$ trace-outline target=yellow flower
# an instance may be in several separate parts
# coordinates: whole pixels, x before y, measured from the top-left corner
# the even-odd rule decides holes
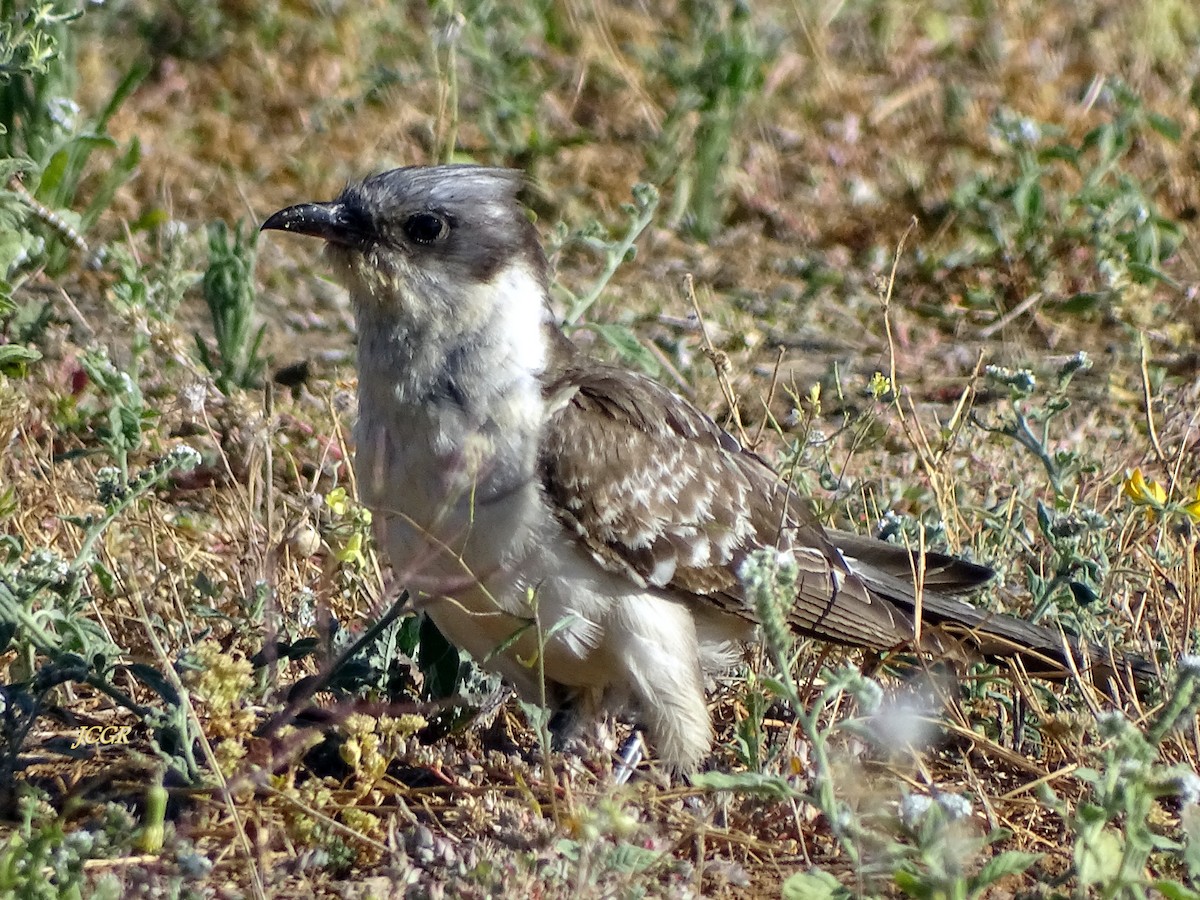
[[[341,549],[335,552],[336,558],[344,564],[351,564],[357,566],[364,566],[366,561],[363,551],[364,538],[362,532],[356,532],[349,535]]]
[[[868,384],[868,389],[875,400],[882,400],[893,392],[893,387],[890,379],[882,373],[877,371],[874,374]]]
[[[1195,499],[1189,502],[1183,504],[1183,508],[1188,515],[1196,521],[1200,521],[1200,487],[1197,487],[1195,494]]]
[[[345,515],[350,506],[348,495],[346,489],[338,487],[334,489],[327,494],[325,500],[328,507],[336,516],[341,516]]]
[[[1160,509],[1164,506],[1167,496],[1165,488],[1157,482],[1152,480],[1146,480],[1140,468],[1135,468],[1132,472],[1127,474],[1123,487],[1124,493],[1137,505],[1149,506],[1155,509]]]

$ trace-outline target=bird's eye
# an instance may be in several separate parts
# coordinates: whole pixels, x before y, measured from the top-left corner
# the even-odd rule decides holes
[[[424,212],[412,215],[406,219],[403,225],[404,232],[409,239],[418,244],[431,244],[442,238],[447,234],[449,227],[447,220],[443,217],[433,213]]]

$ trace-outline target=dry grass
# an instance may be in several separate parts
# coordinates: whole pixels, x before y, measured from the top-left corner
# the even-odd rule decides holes
[[[330,197],[346,180],[398,164],[435,162],[455,134],[460,157],[526,167],[543,230],[595,220],[617,230],[634,183],[662,172],[663,213],[587,317],[629,326],[662,362],[663,373],[720,420],[729,415],[682,284],[690,274],[710,337],[729,360],[740,419],[765,455],[792,454],[817,502],[839,526],[870,531],[885,513],[942,527],[932,538],[997,566],[1005,584],[982,601],[1028,615],[1038,600],[1030,579],[1087,581],[1100,599],[1083,608],[1054,593],[1050,619],[1160,660],[1169,684],[1178,655],[1193,652],[1200,583],[1194,521],[1145,514],[1120,490],[1134,466],[1186,500],[1200,487],[1200,292],[1197,17],[1187,4],[998,4],[973,17],[946,3],[766,4],[751,19],[771,51],[728,144],[722,224],[707,243],[691,238],[679,204],[706,126],[696,109],[672,117],[687,89],[669,69],[690,44],[688,7],[574,3],[462,25],[453,61],[443,10],[388,5],[288,3],[215,5],[216,34],[154,4],[88,13],[78,62],[83,106],[102,104],[132,52],[154,60],[154,71],[111,122],[114,138],[143,142],[143,162],[101,221],[98,238],[150,262],[161,252],[161,233],[128,229],[154,208],[189,227],[187,267],[202,267],[200,230],[211,219],[256,220],[289,203]],[[108,875],[131,896],[175,891],[272,896],[463,896],[777,896],[787,876],[816,865],[854,891],[899,892],[891,881],[866,882],[813,805],[664,784],[654,775],[614,788],[609,763],[593,745],[555,758],[549,783],[534,732],[513,700],[470,723],[420,700],[326,702],[334,744],[312,726],[255,734],[314,663],[283,661],[252,672],[245,661],[265,645],[328,632],[329,617],[354,630],[379,615],[393,594],[368,546],[359,563],[343,552],[354,527],[322,499],[351,480],[352,339],[348,306],[301,242],[264,241],[257,272],[268,351],[276,367],[307,360],[311,375],[298,389],[219,395],[192,353],[190,331],[206,326],[197,290],[168,322],[117,307],[112,270],[28,279],[20,297],[53,299],[55,319],[37,343],[45,357],[0,400],[0,531],[72,559],[82,537],[65,517],[96,512],[99,391],[79,379],[82,350],[105,345],[123,366],[132,333],[148,333],[142,391],[160,416],[132,462],[141,467],[179,441],[199,449],[204,461],[130,509],[101,539],[83,614],[128,655],[186,686],[200,779],[167,774],[166,850],[130,842],[85,864],[88,885]],[[934,705],[895,715],[923,735],[919,751],[838,736],[832,782],[855,815],[886,833],[901,793],[961,792],[975,799],[968,833],[1010,832],[992,847],[1044,854],[1032,872],[1000,881],[1000,892],[1041,891],[1074,863],[1071,825],[1036,789],[1045,784],[1073,808],[1088,792],[1074,774],[1103,748],[1096,713],[1116,705],[1140,725],[1153,721],[1162,698],[1108,697],[1080,679],[1054,685],[977,666],[964,677],[930,674]],[[1013,179],[1013,158],[991,125],[1001,109],[1056,128],[1071,146],[1115,115],[1103,89],[1118,79],[1181,132],[1175,142],[1138,127],[1119,169],[1183,234],[1163,268],[1173,283],[1128,284],[1082,313],[1064,299],[1102,286],[1094,247],[1046,222],[1040,262],[1012,247],[990,255],[952,197],[971,179]],[[24,743],[20,780],[43,788],[66,828],[130,836],[164,770],[147,728],[87,685],[61,689]],[[1043,410],[1062,362],[1082,350],[1095,362],[1072,382],[1045,449],[1070,454],[1058,496],[1035,454],[979,427],[1011,413],[1007,389],[982,375],[984,364],[1031,368],[1040,388],[1021,408]],[[775,771],[804,790],[811,747],[783,705],[771,702],[762,725]],[[713,692],[718,771],[742,769],[733,743],[738,723],[752,716],[753,691],[734,678]],[[84,725],[135,724],[131,742],[73,760],[50,751]],[[1161,742],[1160,761],[1196,768],[1200,734],[1191,721]],[[594,279],[601,263],[572,246],[556,257],[559,281],[576,289]],[[819,669],[846,654],[804,647],[796,671],[806,697],[820,697]],[[1104,520],[1056,546],[1036,524],[1039,500],[1065,529],[1094,513]],[[899,697],[913,676],[913,659],[864,660]],[[1043,179],[1048,200],[1077,196],[1085,176],[1055,167]],[[1160,833],[1179,835],[1179,803],[1167,800],[1154,811]],[[3,682],[26,678],[28,661],[12,650],[0,656]],[[127,672],[113,682],[145,704],[156,698]],[[844,697],[822,711],[828,728],[857,709]],[[873,373],[892,376],[892,393],[869,393]],[[1166,856],[1151,863],[1156,875],[1184,878]],[[457,64],[457,116],[447,71]],[[517,56],[477,53],[492,42]]]

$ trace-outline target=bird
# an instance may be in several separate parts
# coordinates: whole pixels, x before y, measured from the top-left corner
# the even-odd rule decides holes
[[[705,693],[706,678],[736,666],[763,623],[743,578],[748,560],[767,550],[788,561],[796,575],[781,616],[796,635],[881,651],[907,646],[930,651],[950,635],[990,657],[1019,656],[1061,670],[1086,666],[1095,653],[1061,631],[976,607],[963,597],[994,578],[987,566],[823,527],[807,497],[698,407],[645,374],[591,357],[563,332],[550,301],[550,268],[533,221],[519,199],[526,178],[518,170],[458,164],[396,168],[349,184],[333,201],[294,204],[269,216],[261,228],[323,239],[325,260],[350,296],[357,328],[358,416],[354,431],[356,480],[393,571],[448,640],[503,677],[519,694],[572,723],[631,715],[669,770],[688,775],[710,756],[714,735]]]

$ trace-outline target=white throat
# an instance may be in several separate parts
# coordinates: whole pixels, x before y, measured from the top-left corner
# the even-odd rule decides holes
[[[391,402],[424,404],[450,398],[485,420],[493,403],[514,391],[536,388],[548,362],[546,327],[551,327],[543,284],[522,259],[502,268],[491,281],[449,287],[436,278],[422,280],[417,290],[399,284],[400,308],[380,308],[375,297],[382,293],[374,283],[360,285],[367,298],[355,297],[359,331],[359,372],[365,388],[380,387],[392,395]]]
[[[391,524],[379,523],[388,531],[393,565],[406,566],[403,550],[427,545],[428,536],[472,559],[473,569],[504,565],[505,550],[491,542],[478,544],[484,519],[514,517],[513,521],[487,521],[487,529],[519,542],[537,498],[537,452],[545,413],[541,381],[550,357],[546,330],[549,315],[542,283],[524,262],[515,262],[499,271],[494,279],[447,292],[433,279],[422,284],[419,296],[402,292],[403,310],[381,310],[371,302],[359,302],[360,419],[356,429],[356,469],[363,498],[375,509],[396,514]],[[512,501],[498,505],[508,512],[487,512],[500,497]]]

